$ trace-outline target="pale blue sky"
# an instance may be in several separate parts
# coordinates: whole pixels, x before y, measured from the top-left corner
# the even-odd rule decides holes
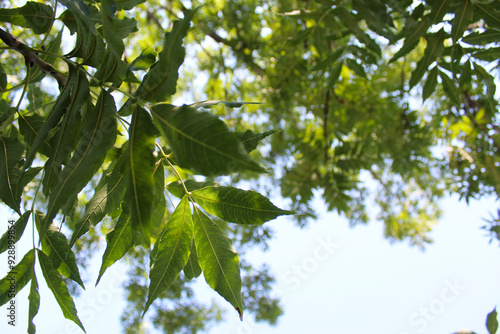
[[[406,244],[391,244],[383,238],[382,223],[375,222],[350,229],[346,221],[334,214],[325,214],[318,205],[321,218],[301,231],[285,216],[268,223],[276,230],[276,236],[270,245],[270,251],[264,254],[256,251],[248,254],[248,259],[255,263],[268,262],[277,280],[276,293],[282,297],[285,312],[276,327],[255,323],[248,316],[240,323],[235,311],[228,308],[226,322],[212,329],[211,333],[221,334],[314,333],[373,333],[378,334],[449,333],[466,328],[474,330],[479,334],[486,333],[485,317],[500,300],[500,288],[498,283],[500,251],[498,240],[488,244],[489,238],[480,227],[485,224],[481,217],[488,217],[499,205],[492,199],[485,199],[468,205],[454,198],[441,201],[445,214],[430,235],[436,241],[423,252]],[[123,266],[112,266],[106,273],[96,290],[91,283],[86,285],[87,289],[76,302],[79,315],[88,333],[120,333],[119,317],[123,303],[119,286],[123,278]],[[39,274],[41,290],[41,309],[35,320],[39,333],[82,333],[69,321],[65,319]],[[18,326],[14,329],[7,325],[6,318],[0,322],[0,333],[27,333],[27,287],[18,296]],[[199,299],[203,301],[217,300],[221,305],[228,305],[215,292],[208,290],[202,276],[199,280]],[[91,281],[95,281],[101,254],[97,254],[95,266],[88,275]],[[22,255],[30,248],[30,242],[19,245],[18,254]],[[0,257],[2,273],[6,272],[6,258],[3,253]],[[2,219],[7,220],[10,215],[4,211],[0,211]]]

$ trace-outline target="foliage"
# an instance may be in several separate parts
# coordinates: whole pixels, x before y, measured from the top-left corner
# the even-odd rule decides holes
[[[232,187],[200,184],[192,189],[187,188],[194,175],[209,176],[245,171],[260,172],[266,171],[249,154],[268,133],[233,131],[217,116],[197,109],[219,103],[215,101],[177,107],[166,103],[176,91],[178,71],[185,57],[183,42],[196,9],[186,12],[165,34],[161,53],[145,50],[129,65],[121,58],[125,50],[124,39],[137,30],[137,20],[124,14],[142,1],[120,3],[104,0],[99,4],[80,1],[60,1],[57,7],[31,1],[20,7],[0,10],[2,20],[11,24],[15,31],[0,30],[0,37],[9,49],[24,56],[26,68],[11,65],[10,69],[26,75],[17,85],[6,80],[7,73],[2,73],[1,194],[2,201],[22,216],[15,224],[15,237],[10,239],[7,233],[1,238],[2,252],[10,249],[21,237],[30,215],[38,233],[41,249],[34,246],[0,283],[3,304],[10,300],[10,276],[16,277],[16,293],[31,280],[29,332],[35,332],[33,320],[41,303],[35,261],[39,264],[45,280],[66,318],[74,322],[84,331],[70,292],[71,280],[84,288],[73,246],[81,244],[89,232],[108,216],[116,223],[106,235],[106,246],[97,284],[108,267],[128,254],[137,257],[139,247],[150,257],[148,293],[141,300],[143,316],[156,299],[163,299],[183,270],[187,272],[176,285],[182,292],[188,279],[203,274],[208,284],[231,304],[242,319],[244,308],[239,257],[231,242],[219,225],[225,220],[250,226],[258,226],[290,211],[278,209],[264,195]],[[74,37],[74,49],[64,56],[60,54],[61,34],[51,36],[51,29],[62,31],[67,28]],[[165,181],[174,179],[180,184],[171,192],[182,199],[174,205],[173,213],[167,212]],[[32,29],[30,42],[38,47],[28,46],[14,37],[16,26]],[[199,317],[199,328],[204,328],[205,319],[214,315],[194,306],[185,317]],[[60,93],[50,97],[51,88],[37,84],[46,76],[56,79]],[[189,328],[189,321],[161,324],[171,332],[178,328]],[[160,306],[155,322],[168,317],[168,312]],[[31,183],[37,186],[29,198],[24,188]],[[220,101],[229,107],[240,107],[244,104]],[[126,98],[117,106],[116,93],[120,93]],[[260,317],[273,320],[281,313],[275,310],[273,315]],[[95,188],[94,195],[87,201],[89,186]],[[135,78],[137,70],[143,73],[141,80]],[[73,233],[69,240],[67,230]]]
[[[255,292],[255,286],[269,292],[273,280],[265,268],[257,271],[241,261],[230,242],[241,251],[258,244],[264,247],[272,232],[262,223],[291,212],[276,208],[263,194],[234,187],[241,180],[254,180],[279,187],[283,198],[288,199],[299,225],[316,216],[310,202],[319,193],[329,209],[343,213],[353,225],[369,221],[366,206],[374,201],[389,240],[406,240],[421,247],[431,241],[428,233],[441,214],[436,199],[455,192],[467,201],[487,195],[500,195],[500,141],[494,73],[498,70],[500,6],[496,1],[446,0],[406,1],[353,0],[195,1],[57,1],[57,6],[31,1],[0,10],[0,19],[10,30],[0,29],[0,37],[5,44],[0,69],[0,200],[21,216],[16,224],[16,242],[20,238],[30,216],[37,229],[43,250],[33,248],[17,266],[19,290],[30,281],[30,333],[40,300],[34,262],[44,263],[43,275],[61,301],[64,315],[80,325],[69,291],[84,283],[79,274],[101,233],[106,233],[106,246],[97,283],[110,265],[125,257],[133,262],[127,287],[129,306],[122,319],[129,332],[141,332],[142,315],[151,306],[153,323],[169,332],[203,329],[208,320],[220,318],[219,310],[195,303],[189,284],[199,274],[241,314],[245,307],[259,319],[275,322],[281,311],[277,302]],[[500,239],[496,216],[484,227]],[[208,100],[174,107],[173,100]],[[7,248],[7,236],[0,238],[0,250]],[[258,142],[268,138],[270,144],[257,149]],[[197,60],[182,65],[186,54]],[[169,193],[180,200],[167,202]],[[263,101],[259,105],[236,101]]]

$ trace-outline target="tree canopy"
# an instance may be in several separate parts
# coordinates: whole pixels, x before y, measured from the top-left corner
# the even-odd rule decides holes
[[[208,285],[228,301],[241,318],[245,309],[259,320],[275,323],[282,311],[278,299],[270,297],[273,278],[267,267],[255,268],[239,256],[255,245],[265,248],[273,233],[264,223],[285,214],[302,226],[316,218],[310,202],[319,195],[329,210],[344,214],[353,225],[369,222],[368,197],[375,195],[377,219],[384,223],[386,237],[421,247],[431,241],[428,234],[440,215],[437,199],[456,192],[466,201],[488,195],[500,196],[500,138],[496,84],[500,38],[500,4],[494,1],[434,0],[423,1],[333,0],[220,1],[62,0],[52,2],[15,1],[0,8],[0,38],[3,42],[0,66],[0,200],[18,215],[13,234],[6,232],[0,240],[1,252],[11,251],[30,221],[38,233],[32,247],[0,282],[0,305],[11,300],[10,277],[15,277],[15,293],[31,282],[28,332],[35,333],[34,321],[41,301],[37,282],[43,276],[62,309],[64,316],[84,329],[72,300],[88,280],[80,274],[105,235],[105,250],[96,284],[115,261],[132,260],[127,284],[128,307],[122,318],[126,333],[141,332],[146,313],[154,324],[168,332],[201,330],[221,317],[217,306],[198,304],[190,285],[202,273]],[[500,240],[500,214],[491,217],[485,228]],[[288,209],[277,208],[269,199],[276,191],[291,205]]]

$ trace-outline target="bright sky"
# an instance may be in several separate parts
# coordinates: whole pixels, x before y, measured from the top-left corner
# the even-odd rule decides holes
[[[479,228],[485,224],[481,218],[488,217],[499,205],[492,199],[485,199],[468,205],[453,198],[442,201],[444,216],[431,235],[435,242],[423,252],[406,244],[391,244],[383,238],[382,224],[375,222],[350,229],[346,221],[336,215],[322,213],[320,220],[301,230],[285,217],[269,222],[276,231],[276,236],[270,245],[270,251],[264,254],[257,252],[247,254],[254,263],[268,262],[277,279],[276,293],[282,297],[285,312],[276,327],[254,323],[249,316],[240,322],[235,311],[228,308],[226,322],[212,329],[211,333],[221,334],[314,333],[389,333],[393,334],[436,333],[452,333],[460,329],[470,329],[479,334],[486,333],[485,316],[500,302],[500,288],[498,284],[500,251],[498,240],[489,243],[489,237]],[[76,302],[80,318],[89,333],[120,333],[119,317],[123,303],[119,287],[124,277],[122,266],[112,266],[106,273],[96,290],[89,282],[87,289]],[[35,321],[39,333],[81,333],[72,322],[65,319],[39,274],[41,290],[41,309]],[[17,297],[17,328],[8,327],[6,316],[0,322],[0,333],[27,333],[28,285]],[[217,294],[204,287],[207,283],[200,277],[200,299],[206,301],[215,299],[222,305],[227,305]],[[88,276],[91,281],[96,279],[101,253]],[[23,256],[30,246],[28,242],[19,246],[18,254]],[[6,258],[3,253],[0,259],[1,272],[6,273]],[[10,215],[4,211],[0,211],[3,220],[2,233]]]

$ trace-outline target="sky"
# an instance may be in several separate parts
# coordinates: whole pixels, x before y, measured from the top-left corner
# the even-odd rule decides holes
[[[227,308],[225,322],[212,328],[210,333],[222,334],[313,333],[385,333],[396,334],[433,333],[452,333],[461,329],[472,329],[478,334],[487,333],[485,323],[486,315],[500,302],[500,288],[498,283],[500,252],[498,239],[489,243],[490,238],[481,227],[486,224],[481,218],[487,218],[499,205],[492,199],[473,200],[469,206],[454,197],[440,201],[445,214],[431,234],[434,242],[423,251],[404,243],[392,244],[383,237],[383,224],[373,221],[368,224],[349,228],[347,221],[335,214],[324,212],[320,203],[316,202],[320,218],[303,229],[298,229],[290,219],[282,217],[268,223],[276,232],[268,252],[250,251],[245,258],[254,263],[268,263],[277,280],[274,293],[281,298],[285,313],[275,327],[255,322],[248,314],[240,322],[235,311],[220,297],[208,288],[202,277],[198,278],[197,291],[200,301],[216,301]],[[125,305],[120,287],[125,271],[123,266],[115,265],[108,269],[96,289],[90,281],[86,286],[87,290],[75,301],[79,316],[88,333],[120,333],[120,311]],[[38,333],[84,333],[70,321],[66,320],[40,275],[41,310],[35,318]],[[26,333],[28,312],[28,285],[17,297],[17,324],[15,328],[8,325],[6,315],[0,322],[0,333]],[[101,254],[97,254],[95,264],[86,275],[93,282],[97,276]],[[8,219],[14,217],[4,210],[0,210],[3,234]],[[20,257],[30,249],[29,241],[20,243],[17,250]],[[7,257],[3,253],[0,257],[0,273],[5,274]],[[2,305],[0,314],[7,314],[6,305]]]

